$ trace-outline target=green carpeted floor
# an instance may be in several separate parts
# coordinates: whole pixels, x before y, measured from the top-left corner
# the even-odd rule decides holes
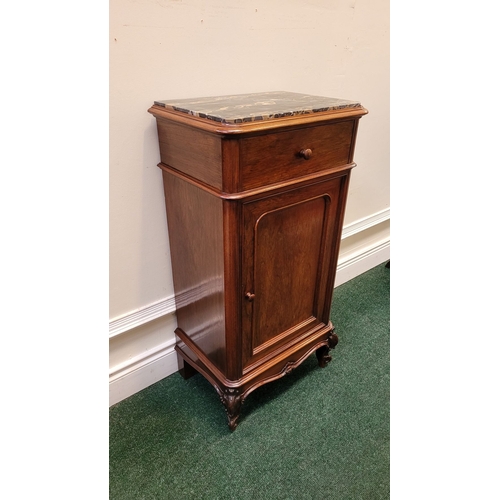
[[[179,500],[312,499],[354,500],[389,499],[389,320],[390,270],[383,263],[335,289],[331,318],[340,340],[332,355],[332,362],[324,369],[319,368],[314,353],[290,375],[254,391],[244,403],[239,425],[233,433],[228,430],[225,412],[214,389],[202,376],[197,375],[186,381],[178,374],[174,374],[110,408],[109,476],[110,500],[171,499]]]

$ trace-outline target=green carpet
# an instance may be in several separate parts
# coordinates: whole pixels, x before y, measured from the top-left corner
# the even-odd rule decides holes
[[[229,431],[223,406],[211,385],[199,374],[185,381],[177,372],[110,408],[109,447],[109,470],[110,500],[171,499],[181,500],[310,499],[358,500],[389,499],[389,321],[390,271],[382,264],[336,288],[334,293],[332,317],[340,343],[331,352],[333,360],[325,369],[319,368],[314,353],[289,375],[254,391],[244,403],[238,427],[233,433]]]

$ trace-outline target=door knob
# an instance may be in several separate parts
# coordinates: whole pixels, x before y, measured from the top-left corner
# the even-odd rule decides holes
[[[254,300],[255,296],[255,294],[253,293],[248,292],[245,294],[245,298],[250,302],[252,302]]]
[[[312,150],[310,149],[302,149],[299,153],[300,156],[307,160],[309,160],[312,156]]]

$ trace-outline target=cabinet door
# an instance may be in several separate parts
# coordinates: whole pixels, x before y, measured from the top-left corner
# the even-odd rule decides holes
[[[287,349],[328,323],[343,214],[349,171],[339,177],[243,204],[244,231],[243,236],[243,291],[242,334],[243,374],[248,372]]]

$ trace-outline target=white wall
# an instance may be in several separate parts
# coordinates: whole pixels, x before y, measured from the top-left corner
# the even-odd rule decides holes
[[[147,111],[154,100],[281,90],[358,100],[370,111],[360,122],[355,160],[358,165],[353,171],[346,214],[337,285],[387,259],[389,252],[389,0],[367,0],[110,0],[110,335],[110,405],[171,373],[176,369],[173,351],[175,315],[167,229],[160,170],[156,167],[159,157],[155,120]]]

